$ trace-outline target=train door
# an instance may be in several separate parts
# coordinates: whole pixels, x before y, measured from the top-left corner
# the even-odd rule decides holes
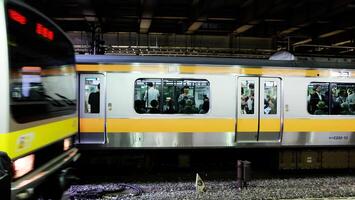
[[[79,110],[80,123],[79,128],[79,143],[97,143],[101,144],[106,143],[107,138],[106,135],[106,111],[105,104],[106,100],[105,95],[106,91],[105,90],[106,86],[105,75],[103,74],[79,74],[80,85],[79,92],[80,103]]]
[[[249,142],[280,142],[281,140],[282,125],[281,104],[281,78],[261,77],[238,77],[238,92],[236,138],[238,143]]]

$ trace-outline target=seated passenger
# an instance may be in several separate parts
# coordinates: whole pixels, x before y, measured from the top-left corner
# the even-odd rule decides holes
[[[171,114],[176,112],[174,108],[174,103],[173,99],[170,99],[167,103],[167,107],[164,111],[164,113],[168,113]]]
[[[144,107],[144,102],[140,100],[135,100],[134,105],[135,111],[138,113],[145,113],[146,111]]]
[[[326,111],[327,107],[324,101],[319,101],[317,105],[316,104],[317,108],[314,113],[316,115],[324,115],[328,114],[327,109]]]
[[[149,109],[149,113],[160,113],[160,112],[158,108],[158,101],[156,100],[152,100],[150,103],[150,105],[153,107]]]
[[[196,109],[193,104],[193,103],[189,98],[186,102],[186,103],[181,113],[191,114],[196,113]]]
[[[189,92],[189,86],[184,86],[182,90],[182,95],[181,93],[179,97],[178,98],[179,108],[179,112],[182,112],[185,106],[186,106],[186,102],[189,100],[191,101],[193,105],[195,104],[194,99],[194,97],[193,96],[188,94]]]

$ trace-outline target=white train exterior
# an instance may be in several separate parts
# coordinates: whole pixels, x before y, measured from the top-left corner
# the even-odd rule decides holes
[[[195,58],[119,56],[77,56],[77,69],[80,82],[79,90],[80,100],[80,144],[97,143],[102,147],[123,148],[168,148],[211,147],[280,147],[313,146],[350,146],[355,144],[355,114],[351,103],[335,110],[336,99],[340,92],[348,92],[344,98],[350,99],[355,85],[355,76],[352,64],[338,63],[294,62],[214,58]],[[195,112],[189,114],[178,112],[171,114],[164,112],[166,101],[173,99],[176,103],[177,97],[170,94],[165,95],[165,89],[173,87],[180,89],[185,85],[203,84],[202,82],[208,83],[209,111],[203,114]],[[159,98],[159,113],[139,113],[135,107],[135,101],[142,99],[144,91],[137,98],[137,90],[148,90],[147,82],[154,82],[155,86],[164,96]],[[84,105],[88,105],[88,96],[86,80],[96,79],[96,84],[100,84],[100,113],[90,113]],[[310,96],[316,94],[317,86],[321,87],[320,95],[326,105],[310,103]],[[242,105],[251,91],[253,95],[252,100],[253,111],[248,113]],[[273,104],[274,113],[268,113],[266,108],[268,103]],[[203,95],[192,91],[196,101]],[[148,103],[143,101],[145,109],[149,110]],[[271,97],[273,103],[266,99]],[[254,87],[248,89],[246,85]]]

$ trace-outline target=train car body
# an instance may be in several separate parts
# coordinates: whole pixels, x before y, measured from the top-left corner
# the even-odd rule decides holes
[[[0,49],[1,53],[0,62],[0,93],[1,97],[0,106],[0,151],[6,153],[10,158],[13,165],[8,167],[13,169],[11,188],[11,198],[16,199],[30,195],[34,188],[56,171],[79,156],[78,149],[73,147],[73,138],[78,130],[76,106],[76,86],[74,50],[70,41],[61,29],[40,13],[20,2],[14,1],[6,1],[0,0],[0,7]]]
[[[355,73],[351,64],[343,63],[329,63],[252,60],[243,59],[209,58],[114,56],[92,56],[78,55],[77,60],[77,70],[80,81],[79,88],[80,102],[79,107],[80,127],[79,144],[100,144],[96,147],[125,148],[171,148],[210,147],[295,147],[318,146],[350,146],[355,144],[355,110],[354,105]]]

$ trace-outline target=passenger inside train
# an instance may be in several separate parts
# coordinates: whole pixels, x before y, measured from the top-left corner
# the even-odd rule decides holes
[[[153,100],[155,100],[154,103],[155,105],[155,101],[158,101],[159,99],[160,93],[159,95],[159,90],[158,90],[154,87],[152,82],[148,82],[147,85],[147,90],[145,92],[144,96],[144,100],[147,104],[148,109],[153,107],[151,103],[152,103]]]
[[[146,113],[155,114],[159,113],[162,114],[204,114],[208,112],[210,104],[209,99],[209,82],[205,80],[171,79],[138,79],[135,83],[135,91],[134,98],[135,96],[134,107],[137,113],[142,114]]]
[[[98,84],[95,91],[90,93],[89,97],[88,102],[90,105],[90,112],[93,113],[100,113],[100,85]]]
[[[190,90],[189,86],[184,86],[182,89],[182,91],[179,97],[178,96],[179,113],[195,113],[195,107],[194,96],[190,94]]]
[[[310,114],[319,115],[354,115],[355,113],[354,104],[355,106],[355,96],[354,92],[355,86],[354,84],[344,83],[311,83],[308,87],[308,111]]]
[[[97,78],[85,78],[85,97],[84,101],[85,103],[84,105],[85,109],[85,113],[91,113],[96,114],[100,113],[100,80]]]
[[[264,114],[269,115],[273,115],[277,113],[277,84],[273,81],[266,81],[264,84]]]
[[[242,84],[241,89],[241,106],[242,108],[241,113],[244,114],[254,114],[254,82],[248,81],[243,81]]]

